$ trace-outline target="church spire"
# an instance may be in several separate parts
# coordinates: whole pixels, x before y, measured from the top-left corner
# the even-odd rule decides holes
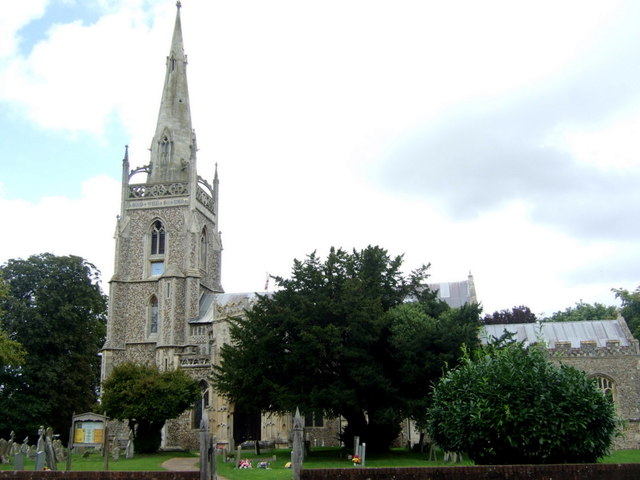
[[[186,72],[187,58],[184,52],[180,14],[181,2],[176,2],[177,9],[175,23],[169,56],[167,58],[165,79],[155,134],[152,141],[151,149],[151,171],[148,178],[148,183],[186,182],[190,180],[195,169],[195,141],[192,126]]]

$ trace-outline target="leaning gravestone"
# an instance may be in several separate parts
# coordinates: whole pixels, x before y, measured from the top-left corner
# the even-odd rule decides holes
[[[10,445],[8,441],[3,438],[1,439],[0,440],[0,464],[5,464],[9,463],[9,459]]]

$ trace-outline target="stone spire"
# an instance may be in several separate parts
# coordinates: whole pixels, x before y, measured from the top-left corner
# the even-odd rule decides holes
[[[155,134],[150,148],[151,156],[150,163],[151,171],[148,177],[148,183],[185,182],[191,180],[195,171],[195,135],[192,128],[186,71],[187,58],[184,53],[180,13],[181,3],[177,2],[177,10],[170,52],[166,62],[166,74]]]

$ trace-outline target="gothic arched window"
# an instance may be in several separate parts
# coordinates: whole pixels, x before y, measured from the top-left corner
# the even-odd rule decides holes
[[[152,276],[161,275],[164,271],[164,257],[166,249],[166,231],[163,223],[159,220],[155,220],[151,226],[149,250],[150,268],[150,272]]]
[[[596,381],[598,386],[605,395],[613,402],[615,401],[615,383],[610,377],[603,375],[596,375],[593,377]]]
[[[207,230],[205,225],[202,230],[200,238],[200,269],[206,272],[207,268]]]
[[[158,333],[159,315],[159,309],[158,300],[154,294],[151,298],[149,308],[149,333]]]
[[[151,236],[151,255],[163,255],[165,251],[166,234],[164,226],[160,220],[156,220],[152,225]]]

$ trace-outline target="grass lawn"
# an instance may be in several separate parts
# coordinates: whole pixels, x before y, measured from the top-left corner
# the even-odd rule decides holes
[[[156,454],[138,454],[132,459],[127,459],[122,455],[117,461],[109,458],[109,471],[163,471],[161,464],[169,459],[177,457],[193,457],[198,455],[196,453],[188,452],[163,452]],[[92,452],[85,457],[73,454],[71,469],[73,471],[103,471],[103,459],[100,453]],[[33,460],[27,459],[25,463],[25,470],[31,470],[35,467]],[[0,470],[13,470],[13,465],[4,465],[0,465]],[[66,470],[66,461],[58,464],[58,470]]]
[[[290,450],[283,449],[271,452],[258,457],[247,452],[242,456],[252,458],[254,469],[235,469],[233,461],[226,463],[218,459],[218,473],[229,480],[243,480],[248,479],[269,480],[290,480],[292,470],[283,468],[290,458]],[[368,455],[365,463],[369,467],[391,467],[432,466],[447,465],[442,460],[442,452],[439,452],[438,461],[427,461],[427,454],[409,452],[403,449],[396,449],[384,455]],[[132,459],[127,459],[123,457],[116,461],[109,459],[109,471],[158,471],[163,469],[160,465],[165,461],[171,458],[187,456],[192,457],[197,454],[186,452],[165,452],[151,455],[137,455]],[[344,456],[340,449],[332,448],[319,448],[313,450],[311,455],[305,459],[304,468],[355,468]],[[83,471],[102,470],[103,462],[102,457],[97,453],[93,453],[85,457],[77,455],[72,456],[72,471]],[[640,463],[640,450],[622,450],[614,452],[603,460],[604,463]],[[271,468],[267,470],[255,468],[259,458],[269,461]],[[32,461],[27,461],[24,469],[31,470],[34,466]],[[0,470],[13,470],[12,465],[0,465]],[[471,465],[471,461],[466,460],[456,465]],[[60,464],[61,469],[66,468],[66,464]],[[271,460],[275,454],[276,460]]]

